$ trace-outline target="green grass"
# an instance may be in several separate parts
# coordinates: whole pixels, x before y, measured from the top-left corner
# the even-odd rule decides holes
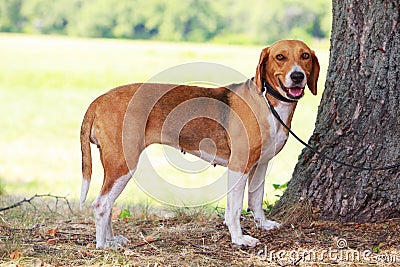
[[[0,135],[0,167],[1,187],[7,194],[27,196],[37,193],[49,193],[68,196],[73,199],[79,197],[81,179],[79,134],[81,121],[88,105],[95,97],[116,86],[127,83],[145,81],[165,69],[184,63],[199,61],[213,62],[225,65],[238,71],[248,77],[253,77],[262,46],[234,46],[207,44],[167,43],[142,41],[83,39],[61,37],[0,34]],[[309,92],[298,106],[293,123],[293,130],[306,140],[311,135],[324,82],[328,58],[327,43],[316,43],[315,47],[322,66],[319,85],[319,94],[314,98]],[[273,160],[272,167],[267,178],[267,193],[273,198],[273,184],[283,184],[289,179],[302,147],[291,137],[284,150]],[[183,177],[163,160],[161,147],[152,147],[150,153],[159,164],[161,171],[169,175],[170,182],[189,187],[200,186],[213,181],[213,177],[224,170],[221,168],[213,168],[197,177]],[[97,194],[101,185],[103,175],[97,151],[93,151],[94,169],[89,198],[93,199]],[[138,189],[134,182],[130,182],[119,201],[134,202],[142,201],[148,197]],[[141,170],[137,175],[146,175],[146,170]]]

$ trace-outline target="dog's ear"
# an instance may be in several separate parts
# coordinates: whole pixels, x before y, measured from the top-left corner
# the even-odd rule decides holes
[[[265,65],[268,59],[269,55],[269,47],[265,47],[261,52],[259,62],[257,66],[255,78],[255,83],[257,88],[261,93],[263,90],[263,84],[262,80],[265,79],[266,72]]]
[[[319,63],[314,51],[311,51],[312,59],[312,69],[309,77],[307,83],[308,86],[313,95],[316,95],[317,93],[317,86],[320,68],[320,67]]]

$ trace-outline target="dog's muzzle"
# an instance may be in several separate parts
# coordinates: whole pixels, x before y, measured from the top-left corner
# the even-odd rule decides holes
[[[280,79],[279,78],[279,82],[280,86],[285,93],[286,93],[287,97],[291,98],[292,99],[300,99],[304,94],[304,87],[296,86],[292,87],[288,87],[284,86]]]

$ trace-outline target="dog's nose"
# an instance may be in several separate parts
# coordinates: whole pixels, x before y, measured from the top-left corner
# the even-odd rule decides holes
[[[301,72],[296,71],[298,72],[293,72],[290,76],[290,77],[294,83],[300,83],[302,82],[304,78],[304,74]]]

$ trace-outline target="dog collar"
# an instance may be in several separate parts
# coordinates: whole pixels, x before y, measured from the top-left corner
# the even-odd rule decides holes
[[[270,95],[276,99],[280,101],[286,102],[288,103],[292,103],[297,102],[296,100],[292,100],[287,98],[283,96],[277,91],[267,82],[264,80],[262,80],[263,86],[262,90],[267,92],[266,93]]]

